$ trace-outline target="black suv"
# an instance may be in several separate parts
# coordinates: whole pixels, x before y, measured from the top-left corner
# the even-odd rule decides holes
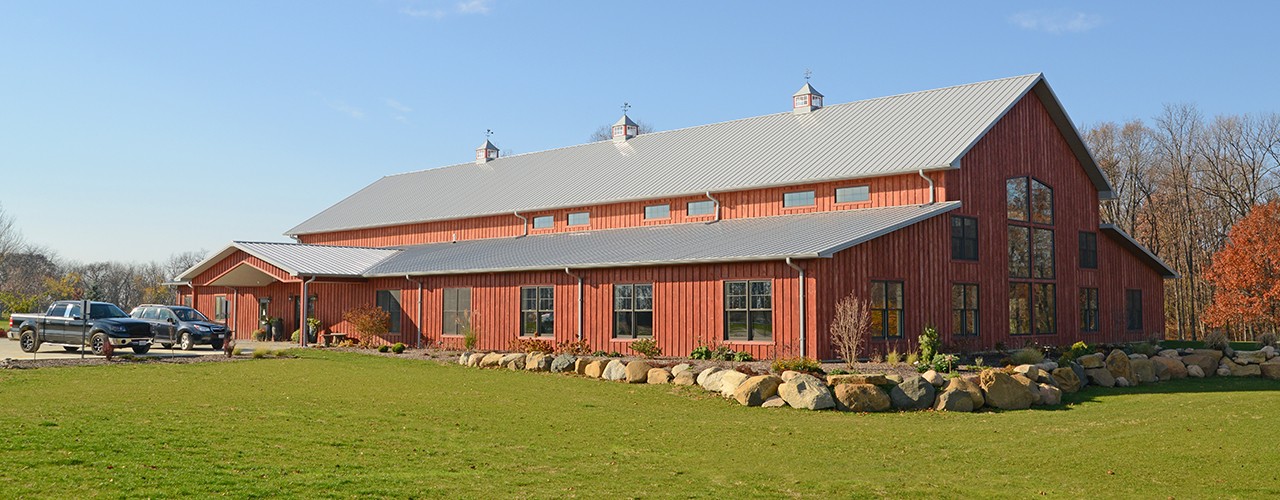
[[[170,305],[144,304],[133,309],[130,314],[134,318],[150,323],[154,343],[159,343],[165,348],[170,348],[176,344],[183,350],[190,350],[197,344],[208,344],[215,350],[221,349],[229,333],[225,325],[213,322],[197,310],[186,306]]]

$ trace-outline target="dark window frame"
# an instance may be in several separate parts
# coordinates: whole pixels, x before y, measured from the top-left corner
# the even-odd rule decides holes
[[[981,328],[980,317],[980,298],[979,285],[975,283],[952,283],[952,335],[959,337],[978,337]],[[958,308],[955,301],[957,288],[960,292],[960,303]],[[972,318],[972,330],[969,329],[970,322]]]
[[[906,329],[904,324],[906,304],[905,281],[901,280],[872,280],[870,290],[871,322],[872,326],[871,337],[875,339],[904,339]],[[897,285],[899,300],[895,309],[889,300],[891,287]],[[886,319],[892,314],[896,317],[897,332],[893,335],[889,334],[889,323]],[[876,306],[876,288],[879,284],[882,288],[882,305]],[[877,315],[880,318],[878,332],[875,326]]]
[[[555,287],[550,285],[520,286],[520,337],[554,337],[555,321]],[[525,316],[530,313],[534,314],[536,319],[531,331],[528,327]],[[531,299],[526,296],[526,291],[533,290],[534,295]],[[549,291],[549,297],[544,297],[544,291]],[[529,308],[529,300],[533,300],[533,307]],[[550,300],[550,307],[546,306],[545,300]]]
[[[1098,269],[1097,240],[1097,233],[1089,231],[1080,231],[1078,235],[1078,243],[1079,255],[1078,264],[1081,269]]]
[[[441,308],[442,312],[441,317],[442,335],[451,336],[462,336],[465,329],[471,324],[472,312],[472,289],[468,287],[450,287],[442,289]],[[465,295],[466,307],[461,307],[463,295]],[[454,307],[450,308],[451,302]]]
[[[952,260],[977,262],[979,259],[978,230],[977,217],[954,215],[951,218],[951,256]]]
[[[1125,289],[1125,327],[1126,331],[1138,331],[1143,330],[1143,308],[1142,300],[1143,290],[1139,289]]]
[[[722,293],[723,301],[722,305],[724,326],[723,331],[723,339],[727,342],[773,342],[774,319],[772,303],[774,287],[771,279],[749,279],[747,280],[727,280],[723,282]],[[768,333],[757,333],[757,317],[768,316]],[[731,331],[734,324],[745,324],[746,337],[731,337]],[[768,288],[767,295],[755,293],[756,284],[765,284]],[[744,290],[742,294],[731,294],[732,287],[739,284],[744,285]],[[759,306],[757,300],[766,296],[769,302],[767,307]],[[742,307],[733,307],[733,298],[743,298]],[[734,315],[744,315],[745,321],[737,322],[733,321]]]
[[[1097,333],[1100,329],[1100,308],[1099,289],[1096,287],[1081,287],[1079,295],[1080,321],[1080,330],[1084,332]]]
[[[397,334],[401,333],[403,324],[403,309],[401,299],[402,295],[400,289],[382,289],[375,291],[375,306],[389,314],[389,334]]]
[[[1033,176],[1024,175],[1006,178],[1006,259],[1008,310],[1008,334],[1012,336],[1037,335],[1052,335],[1058,332],[1057,270],[1054,187]],[[1047,196],[1047,212],[1037,212],[1036,205],[1041,196]],[[1014,245],[1023,240],[1025,234],[1025,248]]]
[[[650,339],[654,337],[653,326],[654,287],[653,283],[626,283],[613,285],[613,319],[612,338],[621,340]],[[642,308],[636,290],[640,287],[648,288],[648,308]],[[620,290],[628,290],[627,305],[620,307]],[[629,333],[620,331],[620,327],[623,323],[620,315],[627,315],[625,322]],[[648,334],[641,334],[640,326],[647,321]]]

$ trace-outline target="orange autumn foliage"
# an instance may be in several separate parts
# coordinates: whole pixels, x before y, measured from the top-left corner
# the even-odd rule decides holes
[[[1280,324],[1280,200],[1255,206],[1250,213],[1231,228],[1228,243],[1213,256],[1206,278],[1216,289],[1213,299],[1203,316],[1205,323],[1215,327],[1253,323]]]

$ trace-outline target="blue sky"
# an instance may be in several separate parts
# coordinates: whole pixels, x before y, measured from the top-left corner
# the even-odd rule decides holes
[[[1151,117],[1166,103],[1196,102],[1207,115],[1280,111],[1275,29],[1280,3],[1084,2],[623,2],[495,0],[355,0],[344,2],[203,2],[7,1],[0,4],[0,201],[29,239],[76,260],[153,260],[184,250],[217,250],[231,240],[284,240],[284,231],[384,175],[470,161],[487,128],[506,152],[530,152],[585,142],[593,130],[618,118],[622,101],[632,103],[631,115],[665,130],[787,110],[807,67],[828,104],[1043,71],[1077,124]]]

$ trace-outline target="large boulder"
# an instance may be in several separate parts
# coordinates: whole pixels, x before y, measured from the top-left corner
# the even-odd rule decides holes
[[[860,383],[842,383],[835,386],[834,394],[837,408],[843,411],[866,412],[875,412],[888,410],[891,406],[891,402],[888,396],[877,385]]]
[[[775,375],[761,375],[750,377],[738,386],[734,392],[733,396],[736,401],[745,406],[760,406],[767,400],[777,395],[778,388],[782,383],[782,379]]]
[[[974,402],[969,392],[949,388],[939,393],[937,397],[934,409],[938,411],[961,412],[972,412],[975,408]]]
[[[1261,351],[1264,353],[1265,357],[1269,360],[1274,358],[1278,355],[1275,347],[1271,345],[1266,346],[1262,347]]]
[[[1084,369],[1097,368],[1102,368],[1105,363],[1105,356],[1101,353],[1094,353],[1092,354],[1084,355],[1077,358],[1076,360]]]
[[[726,370],[721,378],[720,389],[721,395],[727,398],[734,398],[737,388],[747,380],[749,376],[735,370]]]
[[[1175,360],[1171,358],[1160,356],[1155,356],[1150,359],[1153,372],[1156,378],[1160,380],[1169,380],[1174,378],[1174,369],[1181,370],[1182,377],[1186,377],[1185,366],[1179,360]]]
[[[602,378],[605,368],[608,364],[610,360],[594,360],[588,363],[585,368],[583,374],[588,377],[595,378]]]
[[[1085,370],[1081,364],[1072,362],[1069,367],[1074,371],[1077,377],[1080,381],[1080,388],[1082,389],[1088,385],[1088,379],[1085,373]]]
[[[621,361],[617,359],[612,359],[605,366],[601,376],[602,379],[613,381],[618,381],[625,380],[627,377],[626,365]]]
[[[482,359],[486,356],[484,353],[473,353],[469,355],[466,365],[470,367],[479,367]]]
[[[653,367],[646,362],[641,360],[634,360],[626,364],[625,371],[625,378],[628,383],[647,383],[648,379],[648,373]]]
[[[672,383],[676,385],[687,386],[691,386],[696,384],[696,379],[695,375],[692,371],[686,370],[673,378]]]
[[[1105,362],[1107,370],[1111,372],[1112,376],[1118,378],[1122,377],[1130,381],[1135,381],[1130,358],[1122,351],[1118,349],[1114,349],[1106,358]]]
[[[495,353],[489,353],[483,356],[479,364],[479,367],[484,368],[495,368],[500,366],[500,362],[504,356],[500,353],[493,352]]]
[[[1259,365],[1261,376],[1268,379],[1276,380],[1280,380],[1280,358],[1274,358]]]
[[[1057,387],[1047,384],[1039,384],[1040,405],[1054,406],[1062,404],[1062,390]]]
[[[823,381],[811,375],[793,372],[797,373],[778,387],[778,393],[791,407],[813,410],[819,410],[835,407],[835,402],[831,392]]]
[[[1266,353],[1260,350],[1255,351],[1236,351],[1234,358],[1234,361],[1238,364],[1261,364],[1267,360]]]
[[[1170,359],[1178,360],[1182,357],[1176,349],[1165,349],[1158,352],[1157,355],[1158,357],[1162,357]]]
[[[933,406],[936,393],[935,386],[920,376],[909,376],[900,383],[892,387],[889,392],[891,403],[894,408],[902,410],[920,410],[929,408]]]
[[[716,367],[707,368],[696,374],[696,383],[701,386],[708,388],[704,384],[705,380],[715,373],[723,370],[722,368]],[[708,389],[706,390],[719,390],[717,389]]]
[[[1038,366],[1029,364],[1024,364],[1014,367],[1014,373],[1022,375],[1032,381],[1041,381],[1044,375],[1042,371]]]
[[[952,378],[946,387],[946,391],[952,391],[954,390],[966,392],[970,397],[974,410],[978,409],[985,405],[985,398],[980,383],[979,377],[974,375]]]
[[[1206,373],[1199,365],[1193,364],[1191,365],[1186,365],[1187,372],[1189,377],[1194,378],[1204,378],[1206,375]]]
[[[997,408],[1007,410],[1027,409],[1038,400],[1038,387],[1037,396],[1033,397],[1027,386],[1008,374],[988,368],[980,374],[980,382],[987,405]],[[1023,377],[1018,377],[1027,380]]]
[[[568,354],[561,354],[552,359],[549,371],[557,373],[574,371],[575,363],[577,359],[576,357]]]
[[[579,375],[586,375],[586,369],[592,362],[592,360],[585,358],[579,358],[574,361],[573,368],[573,372]]]
[[[1139,359],[1131,359],[1130,362],[1132,371],[1135,377],[1135,383],[1144,384],[1157,382],[1160,380],[1155,373],[1154,362],[1150,359],[1144,357]]]
[[[651,384],[667,384],[671,382],[672,376],[670,372],[663,368],[651,368],[646,375],[646,383]]]
[[[883,374],[842,374],[838,375],[827,375],[827,384],[831,386],[835,386],[843,384],[867,384],[880,386],[891,384]]]
[[[1076,375],[1075,371],[1068,367],[1064,367],[1053,370],[1051,377],[1055,380],[1056,384],[1063,392],[1070,393],[1078,392],[1081,388],[1081,381]]]
[[[789,382],[794,378],[798,376],[804,374],[801,372],[789,370],[781,372],[780,376],[784,383]]]
[[[540,353],[536,353],[534,354],[530,354],[525,363],[525,369],[529,371],[536,371],[541,372],[550,371],[554,359],[549,355]]]
[[[1202,372],[1207,375],[1208,374],[1214,373],[1219,364],[1220,357],[1215,359],[1213,357],[1201,354],[1192,354],[1181,357],[1182,362],[1188,367],[1194,365],[1199,366]]]
[[[764,408],[781,407],[788,406],[784,399],[776,395],[766,400],[763,404],[759,405]]]
[[[720,392],[722,377],[730,371],[717,368],[709,368],[701,373],[697,378],[697,384],[704,389],[711,392]]]
[[[471,353],[467,352],[463,352],[462,354],[461,352],[459,359],[458,364],[463,365],[467,365],[468,360],[471,354]]]
[[[673,377],[677,377],[682,373],[691,370],[691,365],[687,363],[682,363],[676,365],[672,368],[670,372]]]
[[[510,353],[502,356],[499,362],[499,366],[513,370],[521,370],[525,367],[526,354],[522,353]]]
[[[891,384],[895,385],[901,383],[904,379],[902,376],[896,373],[889,373],[885,375],[886,380]]]
[[[1016,373],[1010,376],[1015,381],[1022,385],[1027,391],[1034,405],[1040,404],[1041,400],[1041,396],[1037,382],[1026,377]]]
[[[1221,351],[1214,349],[1194,349],[1192,354],[1207,356],[1213,359],[1215,366],[1220,362],[1224,355],[1223,351]]]
[[[946,381],[944,377],[936,371],[931,369],[925,372],[921,375],[925,380],[936,388],[939,388],[945,385]]]
[[[1221,362],[1224,365],[1229,369],[1229,375],[1236,377],[1256,377],[1261,376],[1261,369],[1259,364],[1244,364],[1244,365],[1233,362],[1231,358],[1224,357]]]
[[[1090,384],[1097,385],[1103,387],[1114,387],[1116,384],[1116,377],[1113,376],[1110,371],[1105,368],[1090,368],[1085,370],[1086,376]]]

